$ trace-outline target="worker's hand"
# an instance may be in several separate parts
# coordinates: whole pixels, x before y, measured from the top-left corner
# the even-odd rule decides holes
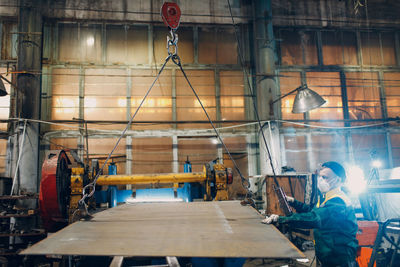
[[[266,224],[270,224],[278,221],[279,215],[274,214],[270,215],[269,217],[266,217],[263,221],[262,219],[262,223]]]
[[[292,203],[294,202],[294,198],[289,196],[286,196],[286,198],[287,202]]]

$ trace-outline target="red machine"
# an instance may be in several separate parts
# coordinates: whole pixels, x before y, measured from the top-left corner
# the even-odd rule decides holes
[[[70,182],[71,170],[67,167],[71,163],[67,156],[65,151],[61,150],[53,153],[50,153],[45,160],[42,166],[42,176],[40,186],[39,203],[39,207],[44,227],[47,231],[57,231],[68,224],[67,215],[68,211],[66,206],[69,204],[70,190]]]

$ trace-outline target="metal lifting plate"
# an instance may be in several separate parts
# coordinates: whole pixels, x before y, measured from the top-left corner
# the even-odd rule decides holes
[[[179,26],[180,21],[181,13],[179,6],[175,3],[169,2],[165,2],[162,7],[161,10],[161,15],[163,20],[166,25],[167,26],[173,30],[176,30]]]

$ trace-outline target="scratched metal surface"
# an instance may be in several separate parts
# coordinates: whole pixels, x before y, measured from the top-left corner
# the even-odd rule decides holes
[[[305,256],[273,226],[261,224],[261,217],[254,209],[248,206],[241,206],[238,201],[223,201],[221,202],[163,203],[126,204],[96,214],[91,221],[79,221],[50,236],[44,240],[23,251],[21,254],[83,255],[136,256],[167,256],[190,257],[225,257],[280,258],[300,258]]]

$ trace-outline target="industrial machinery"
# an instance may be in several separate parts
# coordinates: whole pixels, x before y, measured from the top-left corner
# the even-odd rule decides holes
[[[173,188],[164,188],[160,189],[164,194],[169,192],[172,200],[191,201],[191,197],[182,198],[182,195],[189,195],[187,183],[199,185],[204,193],[202,198],[206,201],[215,200],[228,200],[228,185],[233,182],[232,170],[221,164],[215,163],[208,163],[204,165],[204,172],[186,173],[145,174],[127,175],[117,175],[115,171],[113,175],[99,175],[96,185],[96,192],[88,202],[89,207],[95,208],[97,204],[104,202],[108,195],[109,206],[114,207],[119,202],[125,202],[128,200],[134,200],[137,194],[136,190],[117,190],[116,185],[140,185],[147,184],[158,187],[163,184],[173,184]],[[44,161],[42,168],[42,177],[40,185],[39,203],[41,215],[44,227],[48,231],[56,231],[74,221],[78,207],[78,202],[82,198],[84,187],[92,181],[99,171],[97,160],[92,160],[90,168],[82,162],[72,163],[65,150],[61,150],[49,154]],[[108,186],[107,191],[101,189],[102,186]]]

